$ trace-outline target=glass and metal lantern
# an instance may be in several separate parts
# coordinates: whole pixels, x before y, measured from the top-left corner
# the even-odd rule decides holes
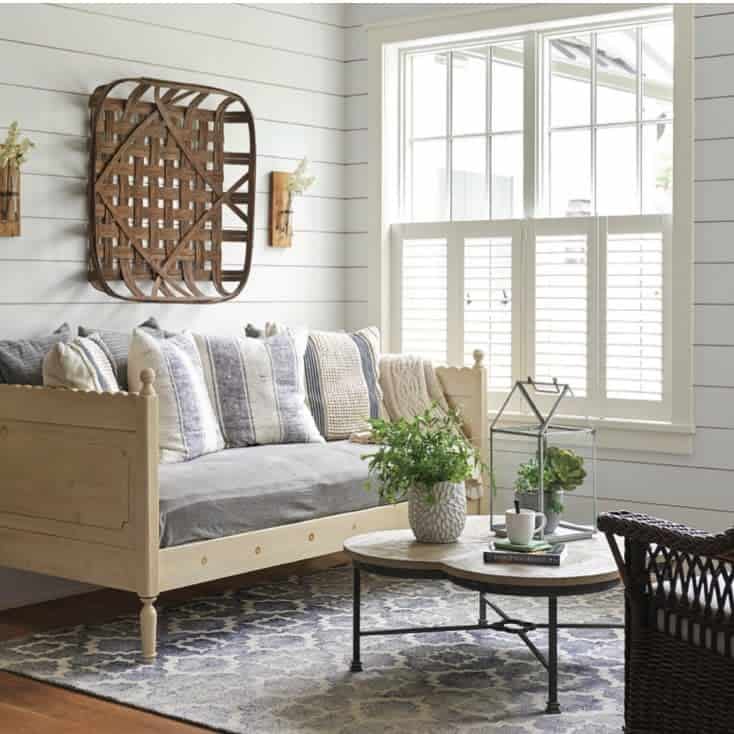
[[[506,535],[504,513],[517,500],[521,508],[534,510],[545,515],[545,527],[539,531],[538,536],[552,542],[563,542],[591,537],[595,532],[597,512],[596,479],[596,430],[586,421],[565,424],[554,419],[564,398],[574,396],[570,386],[557,381],[539,382],[529,378],[516,381],[491,423],[489,460],[492,489],[490,493],[490,528],[499,538]]]

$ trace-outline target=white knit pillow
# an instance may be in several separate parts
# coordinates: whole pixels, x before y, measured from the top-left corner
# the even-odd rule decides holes
[[[78,337],[68,342],[57,342],[45,356],[42,364],[43,384],[52,387],[60,387],[99,392],[118,392],[120,388],[116,378],[113,360],[104,343],[98,334],[94,333],[87,337]]]
[[[193,337],[188,331],[165,338],[154,337],[140,329],[134,329],[128,360],[128,380],[131,391],[139,392],[142,387],[140,376],[143,369],[149,368],[154,370],[156,375],[154,386],[159,403],[160,457],[162,463],[173,463],[187,460],[224,449],[224,441],[205,384],[201,360]]]
[[[380,337],[377,327],[369,327],[353,333],[310,331],[305,357],[305,375],[308,403],[319,431],[328,440],[348,438],[352,433],[367,428],[367,419],[379,417],[382,395],[379,383],[379,363]]]

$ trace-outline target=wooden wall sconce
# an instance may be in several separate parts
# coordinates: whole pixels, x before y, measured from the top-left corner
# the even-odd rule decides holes
[[[0,237],[15,237],[21,235],[20,208],[20,166],[13,164],[8,164],[0,168]]]
[[[19,236],[21,232],[21,222],[20,215],[21,207],[20,170],[22,165],[26,160],[27,154],[35,145],[27,138],[21,138],[18,122],[14,122],[9,126],[7,135],[4,141],[0,143],[0,237],[12,237]]]
[[[306,190],[312,186],[316,179],[307,175],[308,160],[304,158],[299,163],[296,169],[291,173],[272,171],[271,176],[270,224],[270,243],[272,247],[283,248],[288,248],[292,246],[293,230],[293,202],[296,196],[304,194]]]
[[[271,175],[270,227],[270,242],[272,247],[279,248],[288,248],[292,247],[293,227],[292,195],[289,188],[290,173],[273,171]]]
[[[255,206],[256,150],[254,120],[246,101],[238,94],[213,87],[144,78],[119,80],[97,88],[90,98],[91,145],[89,167],[89,281],[106,295],[128,301],[170,303],[215,303],[235,298],[246,286],[252,263]]]

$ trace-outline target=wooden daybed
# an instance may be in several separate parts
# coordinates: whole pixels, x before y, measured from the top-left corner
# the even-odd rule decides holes
[[[151,371],[147,372],[141,393],[97,393],[39,387],[0,385],[0,565],[137,593],[142,603],[140,617],[143,657],[156,656],[156,613],[154,604],[160,592],[339,551],[346,537],[371,530],[407,527],[407,504],[377,507],[166,548],[159,547],[158,404]],[[487,436],[486,375],[481,352],[476,352],[474,368],[438,368],[438,375],[450,404],[461,408],[467,433],[486,458]],[[470,502],[470,512],[486,511],[486,498]]]

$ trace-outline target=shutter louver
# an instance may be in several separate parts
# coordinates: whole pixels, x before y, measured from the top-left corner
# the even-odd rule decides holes
[[[576,397],[585,397],[587,393],[588,295],[588,282],[587,266],[588,244],[586,235],[570,234],[566,235],[537,235],[535,242],[535,380],[549,381],[556,377],[560,383],[569,383]]]
[[[483,349],[487,355],[489,387],[494,390],[508,390],[512,384],[512,313],[511,296],[512,274],[512,237],[479,237],[464,239],[464,361],[467,366],[473,365],[473,350]]]
[[[402,245],[402,301],[401,318],[402,352],[421,356],[439,364],[447,363],[448,328],[447,255],[447,239],[404,239]]]
[[[608,398],[632,400],[662,400],[663,392],[663,233],[645,233],[641,234],[609,234],[607,240],[607,327],[606,350],[606,390]]]

